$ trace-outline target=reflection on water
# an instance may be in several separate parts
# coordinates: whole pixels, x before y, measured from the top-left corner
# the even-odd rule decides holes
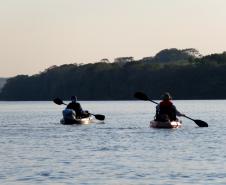
[[[151,184],[155,185],[176,184],[226,184],[226,154],[225,150],[226,138],[225,130],[226,128],[226,101],[215,101],[175,101],[177,108],[182,112],[195,119],[200,119],[205,121],[209,124],[209,128],[199,128],[193,121],[183,118],[183,127],[179,129],[155,129],[149,128],[149,121],[154,117],[155,105],[149,102],[137,101],[99,101],[81,102],[84,108],[95,114],[104,114],[106,117],[104,124],[97,121],[93,124],[80,126],[76,125],[71,126],[58,124],[61,117],[61,112],[64,107],[56,105],[51,102],[0,102],[0,184],[112,184]]]

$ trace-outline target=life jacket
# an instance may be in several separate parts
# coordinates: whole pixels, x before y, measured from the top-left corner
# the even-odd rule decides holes
[[[175,107],[174,107],[172,102],[169,100],[163,100],[165,101],[161,101],[159,106],[159,110],[157,110],[157,116],[156,114],[157,119],[161,119],[159,120],[163,119],[167,120],[168,119],[171,121],[176,120],[176,111]]]

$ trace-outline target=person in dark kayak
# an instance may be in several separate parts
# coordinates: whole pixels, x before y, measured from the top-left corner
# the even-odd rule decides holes
[[[164,93],[162,97],[162,101],[156,106],[156,113],[155,120],[160,121],[176,121],[178,120],[176,116],[184,116],[184,114],[180,113],[173,104],[171,100],[173,100],[172,99],[171,95],[167,92],[165,93]]]
[[[74,110],[76,114],[76,118],[84,118],[89,116],[91,115],[87,112],[89,111],[83,111],[82,107],[81,107],[80,103],[77,102],[77,97],[75,96],[71,96],[71,101],[67,106],[67,107],[65,108]]]

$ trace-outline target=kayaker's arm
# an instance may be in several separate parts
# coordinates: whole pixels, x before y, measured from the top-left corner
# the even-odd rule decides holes
[[[178,111],[175,105],[173,105],[173,107],[176,113],[176,116],[182,117],[180,116],[184,116],[186,115]]]
[[[176,111],[176,115],[180,117],[183,116],[184,116],[186,115],[182,113],[177,110]]]

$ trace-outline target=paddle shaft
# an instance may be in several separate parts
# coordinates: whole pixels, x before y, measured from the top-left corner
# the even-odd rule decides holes
[[[195,120],[185,115],[182,117],[185,117],[193,121],[195,121]]]
[[[159,104],[158,103],[150,99],[147,100],[155,104]]]
[[[148,102],[149,101],[155,104],[159,104],[158,103],[148,98]],[[182,115],[182,116],[194,121],[195,120],[185,115]],[[178,113],[178,114],[180,113],[176,110]]]
[[[150,99],[149,98],[147,95],[142,92],[136,92],[134,95],[135,97],[142,100],[149,101],[153,103],[158,104],[158,103]],[[201,120],[196,120],[189,117],[185,115],[179,115],[182,116],[193,121],[200,127],[208,127],[208,124],[205,122]],[[179,114],[179,113],[177,110],[178,114]]]
[[[189,119],[193,121],[197,121],[185,115],[183,115],[181,116]],[[158,104],[158,103],[152,100],[148,99],[150,101],[156,104]]]
[[[67,104],[63,102],[60,98],[56,98],[53,100],[55,104],[56,103],[58,105],[62,105],[62,104],[67,106]],[[100,120],[104,120],[105,118],[105,116],[104,115],[96,114],[88,113],[92,115],[97,119]]]
[[[153,100],[152,100],[148,98],[147,101],[149,101],[155,104],[159,104]],[[184,117],[189,119],[193,121],[195,121],[195,120],[185,115],[181,115]],[[177,110],[177,112],[178,112],[178,111]]]

